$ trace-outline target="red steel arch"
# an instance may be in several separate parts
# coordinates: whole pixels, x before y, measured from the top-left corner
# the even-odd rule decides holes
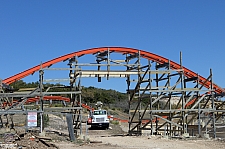
[[[80,56],[88,54],[93,54],[98,52],[102,52],[107,50],[110,49],[110,51],[116,52],[124,54],[134,54],[140,52],[140,56],[147,59],[157,62],[161,64],[168,62],[168,59],[158,55],[145,51],[131,48],[121,47],[101,47],[99,48],[95,48],[84,50],[79,51],[75,52],[65,55],[59,57],[46,62],[42,64],[42,68],[49,67],[54,64],[59,62],[64,61],[75,56],[75,55],[79,57]],[[3,83],[8,84],[10,84],[25,77],[34,73],[35,72],[40,70],[40,64],[29,69],[10,77],[3,80]],[[184,75],[189,78],[198,76],[196,75],[198,74],[194,72],[184,67],[183,66],[184,71]],[[209,89],[211,84],[210,80],[205,83],[203,83],[207,80],[205,78],[199,75],[199,83],[204,85],[205,87]],[[213,88],[214,88],[216,93],[220,94],[225,92],[222,88],[215,84],[213,84]],[[172,61],[170,61],[171,67],[171,69],[180,69],[180,65],[179,64]]]

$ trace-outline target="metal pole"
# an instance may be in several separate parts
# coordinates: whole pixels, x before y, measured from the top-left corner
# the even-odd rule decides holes
[[[200,110],[201,106],[200,108],[200,103],[199,101],[198,108],[198,133],[200,136],[201,132],[201,122],[200,122],[201,120],[200,115],[201,117],[200,113],[201,111]],[[197,88],[199,88],[199,75],[197,75],[197,79],[198,77],[197,82]],[[197,92],[197,99],[199,96],[199,92]]]
[[[152,119],[153,121],[152,108],[152,94],[150,91],[149,95],[150,97],[149,98],[150,102],[149,100],[150,106],[150,112],[151,110],[150,114],[150,118],[151,130],[151,135],[153,135],[153,124]],[[149,89],[153,88],[152,87],[151,75],[151,71],[150,71],[149,72]],[[149,70],[152,70],[151,69],[151,65],[150,60],[148,60],[148,64]]]
[[[214,96],[213,86],[213,82],[212,77],[213,79],[212,74],[212,69],[210,69],[211,81],[211,88],[212,102],[212,109],[215,110]],[[216,138],[216,132],[215,119],[215,113],[214,111],[212,117],[213,115],[213,128],[214,138]]]
[[[131,134],[131,108],[130,93],[130,75],[127,75],[127,91],[128,105],[129,111],[128,126],[128,130],[130,136]],[[126,53],[126,64],[129,64],[128,56]],[[129,69],[128,65],[127,67],[127,71]]]
[[[43,130],[43,126],[44,128],[43,123],[43,95],[42,91],[43,87],[43,75],[44,73],[42,69],[42,62],[41,62],[39,74],[39,81],[40,95],[40,105],[41,103],[40,108],[40,112],[41,110],[40,115],[40,122],[41,120],[40,124],[41,122],[40,127],[40,131],[42,134]]]
[[[43,113],[41,111],[40,116],[40,131],[42,134],[43,130]]]
[[[110,69],[110,49],[108,47],[107,60],[107,70],[109,73]],[[107,80],[109,80],[109,75],[107,75]]]
[[[75,141],[76,139],[74,133],[73,122],[72,118],[72,114],[67,114],[66,117],[68,128],[70,139],[71,141]]]
[[[82,112],[81,99],[81,94],[79,94],[79,98],[80,102],[79,100],[81,109],[80,112],[80,136],[82,133]],[[82,90],[80,88],[82,87],[79,86],[79,90]]]
[[[169,110],[171,110],[172,106],[171,103],[171,96],[172,96],[170,92],[169,95],[170,93],[169,102]],[[168,74],[168,88],[170,88],[170,80],[171,82],[170,74]],[[172,136],[172,125],[173,124],[169,123],[170,132],[170,136]],[[171,111],[169,113],[169,119],[171,122],[172,118],[172,114]],[[171,67],[170,69],[170,60],[168,60],[168,69],[170,72]]]
[[[185,72],[182,71],[180,75],[181,79],[181,83],[182,97],[182,109],[185,109],[185,105],[183,104],[185,104],[184,93],[183,88],[184,90],[184,82],[183,73]],[[182,111],[182,122],[183,128],[182,133],[186,133],[187,131],[186,127],[185,126],[185,113],[186,112]],[[182,52],[180,52],[180,69],[183,69],[182,62]]]
[[[156,126],[155,132],[156,134],[155,135],[159,134],[158,133],[158,117],[156,117],[156,122],[155,120]],[[156,86],[158,89],[159,85],[159,79],[158,81],[159,77],[159,75],[160,74],[156,73]],[[157,101],[157,104],[156,109],[159,110],[159,101]],[[158,66],[157,68],[158,63],[156,63],[156,70],[158,70]],[[156,95],[157,99],[159,96],[159,92],[157,92],[157,97]]]
[[[141,93],[140,94],[141,90],[140,92],[141,85],[140,80],[141,82],[140,78],[141,80],[140,67],[141,67],[140,64],[140,51],[138,51],[138,73],[139,71],[138,76],[138,82],[136,83],[140,84],[138,86],[138,95],[139,109],[140,111],[138,112],[139,120],[138,130],[138,134],[141,135],[142,131],[141,133],[142,130],[141,129],[142,125],[141,112],[140,113],[141,109],[142,105],[141,104],[141,95],[140,97]]]
[[[200,119],[201,121],[200,116],[200,102],[198,105],[198,133],[200,136],[201,132],[201,128]]]

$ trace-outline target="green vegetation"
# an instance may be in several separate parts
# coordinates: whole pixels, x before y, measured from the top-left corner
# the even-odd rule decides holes
[[[110,90],[101,89],[92,87],[91,85],[90,87],[86,88],[87,87],[83,87],[82,92],[82,100],[87,103],[97,103],[95,102],[100,101],[107,105],[107,104],[111,104],[122,101],[126,100],[127,97],[126,94],[121,93],[117,91],[113,90],[110,89]]]
[[[128,102],[126,93],[121,93],[112,89],[108,90],[92,87],[94,86],[86,87],[82,86],[81,89],[82,94],[81,95],[82,103],[84,103],[93,107],[95,107],[95,103],[100,100],[103,104],[103,108],[106,109],[118,110],[122,111],[126,113],[129,113]],[[43,86],[46,91],[47,87],[49,90],[47,91],[52,92],[56,92],[69,91],[71,90],[69,86],[66,86],[58,83],[56,84],[52,84],[48,83],[43,85]],[[37,82],[27,83],[21,80],[20,80],[11,84],[12,87],[17,90],[17,89],[28,88],[35,88],[39,86],[39,82]],[[152,104],[153,109],[163,108],[166,104],[161,102],[156,102],[153,106]],[[141,102],[142,107],[146,107],[149,103],[149,99],[150,98],[146,97],[142,99],[142,104]],[[54,101],[51,106],[54,107],[59,107],[63,106],[61,102],[62,101]],[[131,108],[136,108],[137,104],[137,102],[132,102],[131,104]],[[60,93],[59,92],[59,96],[64,96],[70,98],[70,95],[60,95]],[[176,108],[176,105],[172,105],[172,109]],[[152,95],[151,97],[156,98],[156,95]],[[139,99],[133,99],[133,101],[137,101]],[[48,105],[48,103],[50,101],[46,101]],[[178,109],[180,106],[179,104]],[[51,87],[50,89],[48,88]]]
[[[109,122],[112,124],[117,125],[119,124],[119,121],[114,120]]]
[[[38,87],[39,86],[39,82],[38,81],[36,82],[27,83],[21,80],[20,80],[18,81],[17,81],[11,84],[10,86],[14,88],[14,89],[25,88],[31,88]]]
[[[105,106],[109,107],[109,104],[113,104],[122,102],[126,102],[127,96],[126,94],[113,90],[112,89],[108,90],[97,88],[91,86],[89,87],[82,87],[82,101],[83,103],[94,104],[98,101],[99,101],[103,102]],[[39,83],[37,82],[27,83],[21,80],[20,80],[11,84],[11,88],[12,87],[16,90],[24,88],[35,88],[39,86]],[[53,84],[47,83],[48,84],[44,84],[44,89],[47,89],[48,87],[52,87],[49,91],[55,92],[70,91],[70,87],[61,87],[65,85],[63,85],[58,83],[57,84]],[[51,105],[57,107],[62,105],[56,104],[55,105]],[[70,97],[70,95],[61,95],[62,96]],[[60,93],[58,94],[60,95]],[[122,106],[121,108],[123,108]]]
[[[49,122],[49,116],[46,114],[44,114],[43,117],[43,126],[46,127],[48,126]],[[41,119],[40,112],[37,117],[37,126],[40,127],[41,123]]]

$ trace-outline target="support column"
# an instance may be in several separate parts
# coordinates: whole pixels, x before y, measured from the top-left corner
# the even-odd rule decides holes
[[[43,88],[43,79],[44,71],[42,69],[42,64],[41,62],[39,73],[39,81],[40,95],[40,122],[41,120],[40,125],[40,133],[42,133],[44,128],[43,124],[44,126],[43,119],[44,121],[43,116],[44,112],[42,111],[44,111],[43,104],[43,92],[42,94]]]
[[[213,79],[212,74],[212,69],[210,69],[211,81],[211,87],[210,85],[211,90],[211,94],[212,98],[211,96],[212,104],[213,113],[212,116],[213,120],[212,118],[213,124],[213,137],[216,138],[216,132],[215,117],[215,111],[213,110],[217,110],[215,108],[214,98],[215,100],[215,93],[213,87],[213,82],[212,77]]]

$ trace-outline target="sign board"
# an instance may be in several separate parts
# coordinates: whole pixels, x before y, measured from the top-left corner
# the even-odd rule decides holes
[[[28,112],[27,120],[28,124],[27,122],[28,127],[37,127],[37,112]]]

